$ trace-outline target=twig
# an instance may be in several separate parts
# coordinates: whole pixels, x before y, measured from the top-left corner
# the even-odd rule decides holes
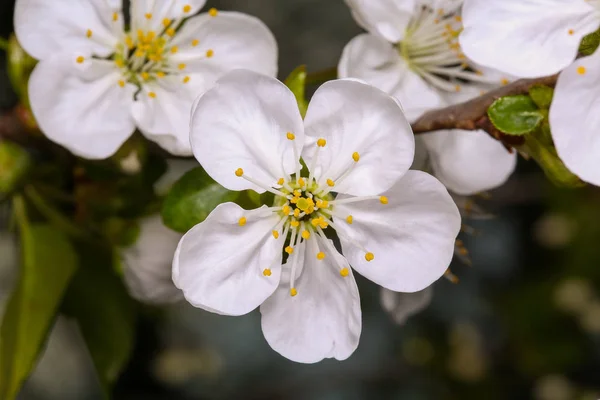
[[[470,101],[445,108],[428,112],[411,125],[415,134],[420,134],[438,130],[452,129],[473,130],[481,129],[486,131],[493,137],[508,145],[515,144],[510,142],[520,138],[505,135],[496,129],[491,123],[487,115],[487,111],[494,101],[501,97],[511,95],[526,94],[533,86],[540,85],[544,85],[550,87],[554,87],[557,81],[558,75],[555,75],[546,77],[533,79],[522,79],[494,90],[490,91],[483,95]]]

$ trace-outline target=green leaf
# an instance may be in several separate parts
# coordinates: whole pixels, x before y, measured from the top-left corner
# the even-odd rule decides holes
[[[285,79],[284,83],[292,92],[296,98],[300,112],[303,118],[304,118],[308,107],[308,103],[305,96],[305,91],[307,75],[306,69],[306,65],[301,65],[292,71],[289,76]]]
[[[200,166],[188,172],[174,184],[171,190],[164,201],[161,214],[165,225],[174,230],[183,233],[187,231],[197,224],[203,221],[216,206],[222,203],[236,200],[240,192],[230,191],[217,184]]]
[[[122,282],[115,273],[112,266],[113,260],[113,255],[111,251],[105,248],[95,248],[91,246],[82,245],[77,247],[81,258],[86,260],[86,265],[81,267],[75,276],[66,294],[62,310],[67,315],[75,319],[80,329],[95,367],[106,397],[109,398],[112,386],[122,371],[129,359],[133,348],[136,322],[135,304],[128,295]]]
[[[77,257],[71,244],[63,233],[47,225],[30,225],[27,219],[24,202],[21,197],[14,197],[14,210],[20,228],[22,252],[21,274],[15,290],[10,296],[0,330],[0,398],[7,400],[15,399],[24,382],[31,372],[52,325],[65,290],[77,268]]]
[[[585,186],[585,183],[583,182],[567,168],[557,155],[556,151],[552,146],[546,145],[535,135],[527,135],[525,144],[517,147],[518,150],[531,156],[539,165],[543,170],[549,180],[559,187],[574,188]]]
[[[0,194],[7,194],[14,190],[17,185],[30,169],[31,164],[31,160],[27,152],[22,148],[16,144],[6,141],[0,141]]]
[[[532,99],[539,109],[549,109],[553,98],[554,93],[554,89],[550,87],[543,85],[535,85],[529,89],[529,94]]]
[[[495,127],[505,134],[521,136],[530,133],[535,130],[544,118],[543,114],[538,109],[535,103],[529,96],[523,95],[503,97],[495,101],[488,109],[488,116]]]
[[[583,38],[579,48],[579,53],[587,56],[593,54],[600,45],[600,30],[598,30],[590,34],[589,34]]]

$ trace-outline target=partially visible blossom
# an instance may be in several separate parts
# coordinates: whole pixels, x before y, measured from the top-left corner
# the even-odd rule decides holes
[[[347,359],[357,347],[361,330],[360,300],[352,270],[393,291],[410,292],[422,290],[440,277],[449,265],[460,226],[459,212],[444,186],[432,176],[420,171],[408,171],[414,152],[413,134],[396,100],[374,87],[354,80],[331,81],[320,87],[311,100],[305,119],[301,117],[294,95],[280,81],[248,71],[229,73],[200,98],[192,114],[191,139],[194,155],[212,178],[230,190],[268,191],[274,195],[274,205],[246,211],[233,203],[220,204],[204,221],[190,230],[180,242],[173,263],[173,280],[193,306],[225,315],[243,315],[260,306],[263,332],[267,341],[277,352],[294,361],[310,363],[326,358]],[[336,248],[329,235],[334,230],[339,238],[343,255]],[[300,156],[309,168],[301,167]]]
[[[463,9],[464,29],[460,36],[459,40],[465,54],[478,63],[520,77],[540,77],[555,74],[567,67],[576,59],[582,38],[600,28],[600,0],[465,0]]]
[[[345,48],[338,67],[339,77],[351,77],[360,79],[372,84],[399,99],[410,121],[414,121],[427,111],[466,101],[481,94],[490,89],[509,82],[510,76],[476,65],[464,55],[458,41],[458,36],[462,29],[461,7],[463,0],[418,0],[399,2],[384,0],[346,0],[359,24],[370,32],[355,37]],[[513,172],[516,164],[516,153],[510,154],[501,144],[482,131],[447,130],[419,135],[416,146],[424,146],[433,173],[452,191],[458,194],[468,195],[494,188],[504,183]]]
[[[24,49],[40,61],[30,78],[29,91],[32,110],[41,129],[48,137],[81,157],[99,160],[112,155],[137,128],[147,137],[175,155],[191,155],[189,140],[189,113],[194,99],[209,88],[224,72],[241,67],[274,76],[277,70],[277,46],[272,34],[264,24],[256,18],[236,12],[222,12],[215,9],[196,15],[206,0],[131,0],[130,21],[125,24],[121,0],[17,0],[15,12],[15,32]]]
[[[553,140],[559,156],[568,168],[583,180],[600,186],[600,169],[597,164],[600,153],[600,135],[597,128],[600,123],[600,117],[596,110],[600,101],[600,51],[596,51],[593,55],[576,59],[581,41],[584,36],[598,29],[600,25],[600,0],[569,0],[466,0],[464,7],[465,30],[460,37],[460,41],[467,55],[479,63],[496,68],[521,77],[539,77],[561,72],[555,90],[549,118]]]
[[[179,241],[182,235],[171,230],[164,226],[160,216],[156,215],[140,220],[140,235],[135,244],[121,251],[124,267],[124,277],[127,288],[131,296],[142,302],[153,304],[162,304],[175,302],[183,298],[181,291],[173,284],[171,273],[172,260]]]

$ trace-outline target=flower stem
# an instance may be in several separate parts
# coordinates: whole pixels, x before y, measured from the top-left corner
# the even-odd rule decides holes
[[[337,68],[333,67],[328,69],[319,71],[312,73],[308,73],[306,79],[306,85],[316,85],[324,83],[331,80],[337,79]]]
[[[7,51],[9,46],[9,43],[7,39],[0,37],[0,49]]]

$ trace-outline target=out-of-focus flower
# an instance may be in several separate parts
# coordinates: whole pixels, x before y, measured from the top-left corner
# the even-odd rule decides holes
[[[462,29],[461,7],[463,0],[429,0],[409,1],[401,3],[384,0],[346,0],[359,24],[370,32],[355,37],[345,48],[338,67],[339,77],[351,77],[361,79],[385,91],[399,99],[410,121],[414,121],[426,111],[469,100],[492,88],[509,82],[509,78],[491,70],[482,68],[465,57],[458,42],[458,35]],[[494,188],[504,183],[513,172],[516,164],[516,154],[509,153],[502,144],[481,131],[454,130],[433,132],[420,136],[416,144],[425,147],[433,174],[450,190],[457,194],[468,195]]]
[[[244,68],[275,76],[277,69],[277,46],[272,34],[264,24],[256,18],[236,12],[222,12],[212,9],[206,13],[195,15],[205,4],[205,0],[167,0],[161,1],[131,0],[130,22],[125,24],[121,0],[80,0],[75,2],[66,0],[17,0],[15,12],[15,30],[21,44],[31,55],[40,60],[30,79],[29,91],[32,110],[43,132],[52,140],[85,158],[100,159],[112,155],[137,128],[147,137],[175,155],[190,155],[189,134],[189,114],[194,99],[209,88],[225,72],[238,68]]]
[[[549,117],[553,139],[559,156],[568,168],[583,180],[600,186],[600,169],[596,166],[600,152],[600,138],[597,127],[600,122],[599,114],[589,111],[595,108],[600,100],[600,51],[576,60],[582,38],[600,27],[600,0],[508,0],[504,1],[466,0],[464,7],[464,31],[459,38],[466,54],[477,62],[522,77],[540,77],[554,74],[561,71],[555,91]]]
[[[345,360],[357,347],[361,330],[360,300],[351,267],[369,279],[391,290],[412,292],[424,289],[444,273],[452,257],[455,238],[460,228],[460,215],[446,189],[433,177],[420,171],[407,171],[413,160],[414,142],[411,130],[397,102],[385,93],[369,85],[352,80],[326,82],[314,95],[303,122],[294,95],[280,81],[248,71],[236,71],[227,75],[200,99],[192,113],[191,140],[195,156],[212,178],[230,190],[268,191],[275,195],[274,206],[247,211],[232,203],[219,205],[205,221],[192,229],[181,240],[173,263],[173,279],[191,305],[226,315],[243,315],[261,305],[263,334],[271,347],[293,361],[312,363],[328,357]],[[328,227],[337,232],[344,255],[340,254],[325,232]],[[300,155],[309,167],[302,177]],[[284,264],[283,250],[288,254]]]
[[[140,235],[135,244],[123,250],[122,255],[124,267],[124,277],[129,293],[135,298],[143,302],[153,304],[162,304],[175,302],[183,298],[181,291],[174,285],[171,276],[171,267],[174,254],[182,235],[171,230],[163,225],[161,218],[157,215],[143,219],[140,223]]]
[[[431,302],[433,295],[433,291],[432,287],[428,287],[423,290],[412,293],[399,293],[383,288],[381,289],[380,296],[380,300],[383,307],[397,324],[403,325],[407,320],[409,318],[425,309]]]

